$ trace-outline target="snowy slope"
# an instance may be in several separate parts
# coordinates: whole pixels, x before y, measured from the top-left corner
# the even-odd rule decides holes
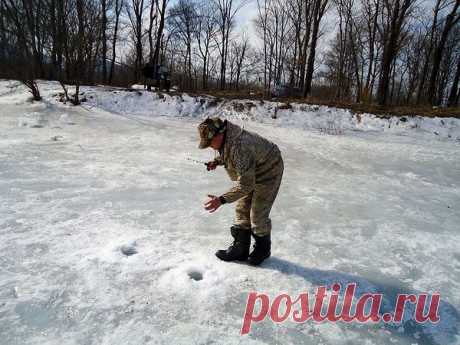
[[[173,97],[98,87],[83,87],[87,102],[78,108],[57,102],[58,84],[42,81],[43,102],[29,103],[26,90],[15,81],[0,81],[0,344],[312,344],[460,344],[460,210],[459,122],[454,119],[434,119],[382,120],[369,115],[359,120],[348,111],[317,107],[278,110],[276,119],[271,118],[277,104],[267,102],[254,107],[241,100],[245,110],[231,103],[214,105],[212,98]],[[285,177],[271,217],[274,225],[272,257],[260,269],[241,264],[225,264],[214,258],[214,251],[230,244],[228,229],[234,212],[231,204],[208,216],[201,206],[207,193],[220,194],[231,185],[223,169],[211,173],[186,158],[212,159],[212,152],[197,150],[196,126],[201,118],[218,112],[251,130],[261,133],[279,144],[285,161]],[[239,336],[247,293],[254,290],[275,295],[281,292],[296,294],[334,283],[358,282],[360,292],[383,292],[385,297],[384,310],[392,310],[396,293],[441,292],[440,323],[418,325],[408,318],[400,325],[344,323],[273,324],[270,320],[254,325],[249,336]],[[341,131],[343,135],[323,135],[331,129]]]
[[[372,114],[355,114],[349,110],[320,106],[292,103],[285,109],[286,104],[279,102],[243,100],[220,100],[210,96],[192,97],[186,94],[178,95],[173,95],[144,92],[141,85],[134,85],[133,90],[104,87],[81,87],[82,91],[86,98],[88,107],[96,107],[117,114],[125,116],[148,117],[156,116],[201,118],[218,115],[234,120],[249,120],[286,128],[297,128],[321,132],[340,133],[347,131],[395,133],[399,135],[424,136],[431,140],[435,137],[460,141],[460,119],[452,118],[428,118],[419,116],[380,118]],[[0,81],[0,104],[4,102],[23,102],[29,98],[29,94],[25,90],[24,86],[15,81]],[[42,92],[54,103],[59,98],[57,94],[63,91],[57,83],[41,81],[39,85]]]
[[[406,135],[427,135],[429,138],[435,136],[452,139],[460,141],[460,120],[455,118],[426,118],[418,116],[398,118],[394,117],[383,119],[371,114],[354,114],[348,110],[319,106],[293,103],[285,110],[285,104],[278,102],[267,102],[245,100],[223,101],[210,97],[170,96],[166,94],[159,95],[146,92],[142,93],[119,91],[104,93],[89,91],[91,96],[90,103],[96,106],[112,112],[145,116],[202,117],[218,114],[231,119],[251,120],[277,126],[330,132],[357,131],[367,131],[388,132]]]

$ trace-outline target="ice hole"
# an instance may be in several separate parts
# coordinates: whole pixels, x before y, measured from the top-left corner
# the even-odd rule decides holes
[[[199,281],[203,279],[203,275],[200,271],[194,270],[188,272],[188,275],[192,280]]]
[[[122,245],[120,249],[122,253],[123,254],[127,256],[131,256],[138,253],[137,248],[136,250],[135,246],[129,245]]]

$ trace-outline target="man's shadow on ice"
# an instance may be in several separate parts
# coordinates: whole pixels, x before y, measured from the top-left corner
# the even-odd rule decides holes
[[[260,267],[264,269],[275,270],[288,275],[295,275],[303,278],[315,286],[327,286],[329,291],[333,283],[340,283],[342,288],[339,294],[343,297],[346,284],[357,283],[355,294],[357,298],[366,293],[379,293],[383,294],[382,304],[380,310],[380,316],[387,312],[394,314],[395,306],[398,294],[414,294],[417,296],[419,292],[406,288],[403,283],[390,284],[383,282],[378,282],[358,276],[331,270],[322,270],[304,267],[298,264],[279,258],[273,256]],[[441,293],[441,297],[438,312],[440,318],[439,322],[435,324],[428,321],[422,324],[416,322],[414,318],[415,306],[407,301],[402,323],[383,323],[387,329],[396,335],[408,337],[414,342],[420,345],[444,345],[456,343],[459,333],[460,315],[454,306],[444,301]],[[427,305],[431,299],[427,298]]]

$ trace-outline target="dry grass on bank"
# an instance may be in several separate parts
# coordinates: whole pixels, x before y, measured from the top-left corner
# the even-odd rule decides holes
[[[386,106],[382,107],[376,104],[362,103],[354,103],[333,101],[329,101],[312,97],[308,98],[279,97],[279,98],[265,99],[275,101],[286,103],[300,103],[316,105],[322,105],[345,109],[349,109],[356,113],[371,113],[382,117],[397,116],[415,116],[417,115],[427,117],[451,117],[460,118],[460,107],[434,107],[427,105]],[[188,94],[198,96],[209,95],[215,97],[229,100],[240,99],[260,100],[264,99],[263,94],[262,92],[258,91],[216,90],[208,90],[210,91],[196,93],[192,92],[188,92]]]

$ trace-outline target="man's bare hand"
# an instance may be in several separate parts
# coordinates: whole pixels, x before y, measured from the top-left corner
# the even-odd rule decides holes
[[[206,162],[207,170],[208,171],[214,170],[216,169],[218,164],[217,163],[216,161],[211,161],[207,163]]]
[[[221,201],[220,201],[219,197],[213,195],[209,195],[207,196],[211,199],[204,204],[205,209],[211,213],[215,212],[221,205]]]

